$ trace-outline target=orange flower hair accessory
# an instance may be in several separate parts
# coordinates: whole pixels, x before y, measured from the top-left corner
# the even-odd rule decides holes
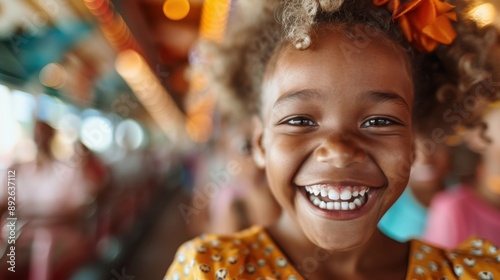
[[[407,40],[415,46],[420,51],[432,52],[439,44],[451,44],[456,37],[456,33],[451,24],[450,20],[457,21],[456,15],[452,10],[454,6],[439,0],[411,0],[403,3],[399,0],[373,0],[375,5],[380,6],[387,4],[387,8],[392,14],[392,18],[397,21],[402,29]]]

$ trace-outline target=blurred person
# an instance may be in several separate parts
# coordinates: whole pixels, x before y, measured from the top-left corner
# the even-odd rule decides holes
[[[499,246],[500,242],[500,116],[500,101],[491,104],[479,123],[472,128],[466,141],[471,150],[478,153],[481,157],[476,170],[476,176],[474,181],[464,181],[458,188],[438,194],[432,203],[429,212],[429,219],[425,234],[425,239],[433,243],[450,248],[472,236],[478,236],[487,238]]]
[[[276,221],[281,210],[271,194],[263,171],[256,166],[252,159],[251,135],[252,131],[251,119],[244,119],[237,121],[225,118],[222,122],[215,146],[215,156],[219,166],[224,167],[229,177],[219,186],[220,190],[210,201],[208,223],[208,227],[203,231],[221,234],[233,233],[253,225],[269,226]],[[212,170],[211,180],[217,180],[217,170]]]
[[[430,207],[429,212],[428,224],[424,235],[425,240],[448,248],[454,246],[470,236],[477,236],[489,238],[499,246],[500,242],[500,197],[498,189],[498,179],[500,167],[498,127],[500,129],[499,108],[500,93],[498,87],[500,80],[500,41],[499,32],[494,26],[486,26],[462,38],[467,45],[469,50],[476,51],[476,55],[465,56],[459,52],[454,54],[459,66],[479,66],[486,71],[464,71],[472,74],[470,78],[461,78],[462,83],[469,83],[474,80],[486,79],[482,83],[470,88],[475,92],[453,109],[462,111],[458,122],[453,121],[464,128],[462,138],[465,145],[470,151],[456,153],[458,156],[467,158],[471,164],[460,164],[459,176],[460,182],[458,186],[452,190],[448,190],[436,196]],[[471,177],[470,166],[475,167]],[[457,3],[469,3],[464,0]]]
[[[252,113],[248,108],[247,100],[238,97],[248,94],[248,90],[252,80],[248,79],[245,72],[245,60],[239,52],[235,52],[211,41],[200,41],[195,50],[199,52],[200,56],[194,55],[193,65],[210,79],[211,90],[217,93],[217,101],[215,123],[216,129],[209,147],[205,150],[197,166],[195,187],[192,206],[197,214],[192,217],[197,221],[189,225],[191,232],[196,235],[206,232],[221,234],[228,234],[237,232],[252,225],[269,226],[276,222],[280,214],[281,210],[274,198],[267,183],[265,172],[256,166],[252,158],[252,148],[251,140],[253,128],[252,119]],[[262,18],[263,3],[243,1],[240,3],[248,16],[239,20],[239,26],[249,26]],[[209,189],[216,184],[216,193],[212,196]],[[207,200],[207,207],[199,207],[203,200]],[[225,56],[221,61],[212,59],[220,56]],[[238,44],[245,44],[243,40]]]
[[[80,265],[91,258],[94,252],[93,242],[94,232],[88,221],[89,215],[96,197],[101,187],[102,179],[105,175],[102,170],[95,172],[89,166],[96,166],[96,161],[91,159],[88,153],[75,153],[69,161],[61,161],[55,158],[51,146],[56,131],[49,124],[37,119],[34,126],[34,141],[37,147],[37,153],[34,161],[12,165],[11,170],[16,170],[16,208],[15,213],[17,220],[18,239],[16,243],[19,269],[23,267],[28,271],[30,279],[66,279]],[[7,217],[4,212],[3,219]]]

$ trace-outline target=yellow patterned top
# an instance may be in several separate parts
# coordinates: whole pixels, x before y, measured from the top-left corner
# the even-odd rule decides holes
[[[277,279],[289,280],[304,279],[299,272],[301,268],[294,268],[263,228],[258,225],[230,236],[203,235],[185,243],[181,246],[176,254],[175,258],[164,279],[172,280],[185,279]],[[500,279],[500,250],[492,244],[482,239],[474,238],[454,250],[448,251],[429,245],[419,240],[411,240],[411,246],[408,270],[406,279],[412,280],[429,279]]]

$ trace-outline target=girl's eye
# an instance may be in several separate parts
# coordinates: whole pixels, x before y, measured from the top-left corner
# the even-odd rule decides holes
[[[385,118],[376,118],[365,121],[362,125],[362,127],[382,127],[391,125],[396,124],[395,122]]]
[[[301,117],[295,117],[297,118],[293,118],[286,121],[283,123],[295,126],[316,126],[316,123],[313,121],[309,119]]]

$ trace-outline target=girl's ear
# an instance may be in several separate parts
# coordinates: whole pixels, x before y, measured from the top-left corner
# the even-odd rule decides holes
[[[253,159],[256,165],[260,168],[265,168],[265,149],[263,143],[264,134],[262,122],[258,116],[254,115],[252,118],[253,131],[252,138],[252,151]]]
[[[468,148],[477,153],[481,154],[486,148],[488,144],[488,139],[486,135],[487,126],[486,123],[481,123],[477,125],[476,125],[472,128],[471,128],[467,134],[466,142],[468,147]]]

